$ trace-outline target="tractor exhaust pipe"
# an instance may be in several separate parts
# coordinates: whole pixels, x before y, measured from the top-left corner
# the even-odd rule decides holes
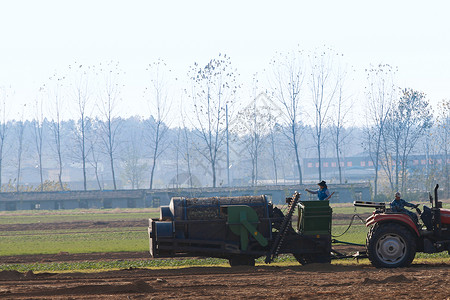
[[[438,201],[438,192],[439,184],[436,184],[435,188],[434,189],[434,205],[432,205],[436,208],[442,208],[442,202]]]

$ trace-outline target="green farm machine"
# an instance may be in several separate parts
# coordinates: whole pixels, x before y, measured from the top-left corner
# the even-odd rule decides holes
[[[265,196],[221,197],[201,198],[172,198],[169,206],[161,206],[159,219],[151,219],[148,231],[150,239],[150,252],[153,257],[200,256],[224,258],[228,259],[231,266],[244,265],[254,265],[256,258],[264,256],[266,263],[270,263],[278,255],[284,253],[291,253],[302,264],[319,262],[326,263],[331,261],[331,228],[332,210],[329,205],[329,201],[300,201],[300,194],[296,192],[292,197],[286,199],[288,207],[285,213],[268,201]],[[299,212],[299,218],[295,230],[292,224],[292,217],[296,207]]]

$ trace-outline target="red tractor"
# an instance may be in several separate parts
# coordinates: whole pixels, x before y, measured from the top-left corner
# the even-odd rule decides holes
[[[414,222],[411,217],[406,214],[396,212],[392,212],[390,208],[386,208],[385,203],[355,201],[354,206],[374,207],[376,209],[371,216],[367,218],[366,224],[370,229],[367,235],[366,244],[366,249],[368,257],[374,267],[384,267],[388,268],[405,267],[411,264],[414,259],[416,252],[433,253],[447,251],[450,255],[450,209],[442,209],[442,201],[438,201],[437,191],[439,186],[437,184],[434,190],[434,199],[429,193],[431,208],[423,205],[423,213],[418,207],[416,210],[422,222],[418,223]]]

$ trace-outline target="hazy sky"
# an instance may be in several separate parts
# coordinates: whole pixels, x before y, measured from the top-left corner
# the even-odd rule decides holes
[[[233,64],[241,72],[241,81],[249,81],[252,74],[263,70],[276,51],[288,51],[298,47],[309,50],[324,44],[344,54],[345,60],[356,69],[355,80],[356,86],[362,90],[364,83],[364,69],[372,64],[387,63],[398,67],[397,83],[403,87],[409,87],[425,92],[433,104],[450,96],[450,19],[448,15],[450,5],[448,1],[335,1],[113,1],[94,0],[86,1],[42,0],[36,1],[0,0],[0,87],[11,87],[15,92],[14,101],[23,104],[33,102],[38,89],[55,72],[66,72],[67,66],[76,61],[85,64],[94,64],[111,60],[118,61],[127,74],[122,97],[128,101],[127,115],[140,113],[142,109],[139,102],[130,100],[139,98],[145,84],[145,67],[158,58],[163,58],[173,69],[179,78],[186,75],[189,66],[196,62],[204,64],[220,52],[231,56]],[[11,116],[19,115],[19,107],[11,111]]]

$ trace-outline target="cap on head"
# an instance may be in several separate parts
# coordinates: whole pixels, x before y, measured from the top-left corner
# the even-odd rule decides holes
[[[401,193],[400,192],[396,192],[395,195],[395,197],[401,197]]]
[[[326,182],[322,180],[322,181],[317,184],[318,185],[323,187],[326,186]]]

